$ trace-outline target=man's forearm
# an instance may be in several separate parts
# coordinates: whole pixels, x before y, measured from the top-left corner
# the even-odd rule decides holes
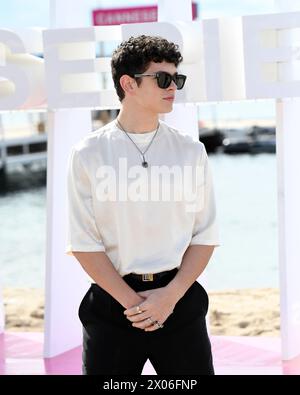
[[[183,257],[182,263],[179,270],[173,280],[168,284],[166,288],[175,298],[179,300],[185,293],[188,289],[200,275],[204,270],[208,263],[212,255],[213,251],[215,247],[206,245],[193,245],[188,247]]]
[[[116,270],[107,255],[103,252],[73,252],[73,254],[86,272],[98,285],[106,291],[121,304],[125,308],[129,308],[145,300],[135,292],[122,278]]]

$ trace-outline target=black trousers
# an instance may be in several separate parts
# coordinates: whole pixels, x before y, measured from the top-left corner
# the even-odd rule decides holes
[[[141,375],[145,362],[149,359],[157,374],[166,375],[187,375],[191,374],[204,375],[213,375],[214,372],[210,342],[207,331],[205,318],[208,308],[208,295],[202,286],[196,281],[177,303],[172,313],[165,322],[163,328],[150,332],[134,327],[124,314],[124,307],[108,293],[96,284],[92,284],[82,300],[79,309],[79,317],[83,326],[83,335],[82,372],[86,375],[119,375],[124,374]],[[146,282],[134,279],[129,275],[122,277],[136,292],[165,286],[176,274],[177,269],[173,269],[166,277],[159,280]]]

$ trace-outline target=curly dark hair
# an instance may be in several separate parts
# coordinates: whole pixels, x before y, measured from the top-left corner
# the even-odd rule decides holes
[[[122,42],[113,53],[111,63],[112,76],[114,83],[114,85],[120,101],[124,100],[125,95],[120,83],[121,76],[126,74],[132,77],[138,73],[144,73],[147,69],[151,61],[159,63],[165,61],[173,64],[177,67],[178,65],[183,59],[179,50],[179,46],[159,36],[151,36],[142,35],[135,37],[131,37],[127,40]],[[138,86],[141,82],[138,77],[137,82]]]

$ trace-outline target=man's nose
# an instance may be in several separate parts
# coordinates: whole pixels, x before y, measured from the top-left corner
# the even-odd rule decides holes
[[[169,87],[168,86],[168,90],[176,91],[175,90],[177,89],[177,85],[175,83],[173,79]]]

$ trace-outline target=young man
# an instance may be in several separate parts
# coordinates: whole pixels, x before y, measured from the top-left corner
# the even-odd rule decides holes
[[[73,254],[93,281],[79,308],[79,316],[83,326],[83,374],[141,374],[145,362],[149,358],[157,374],[214,374],[210,343],[207,333],[205,319],[208,308],[208,297],[206,291],[196,280],[205,268],[218,242],[214,194],[210,170],[204,145],[159,121],[159,114],[171,112],[176,91],[183,88],[186,77],[178,73],[177,68],[182,60],[178,46],[160,37],[139,36],[123,42],[115,51],[112,58],[112,74],[116,90],[121,102],[121,111],[114,121],[94,132],[90,133],[73,148],[70,158],[68,180],[69,210],[69,243],[66,253]]]

